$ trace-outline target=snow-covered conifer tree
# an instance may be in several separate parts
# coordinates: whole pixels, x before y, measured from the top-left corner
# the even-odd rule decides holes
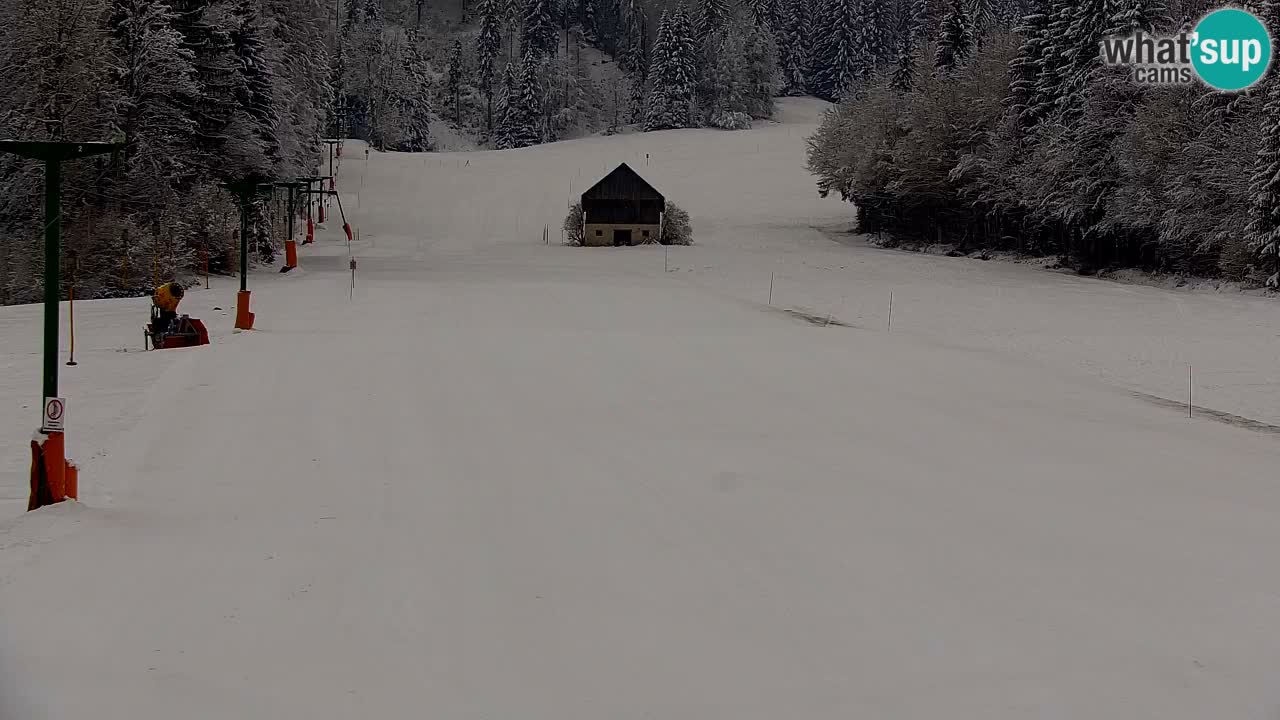
[[[516,71],[513,63],[506,63],[504,71],[503,82],[498,100],[497,121],[494,144],[497,149],[508,149],[516,147],[516,127],[519,122],[520,106]]]
[[[668,84],[670,78],[672,22],[670,16],[664,11],[660,19],[656,38],[650,53],[649,76],[650,88],[646,103],[644,129],[648,131],[666,129],[675,127],[671,112],[671,99]]]
[[[526,55],[530,50],[538,59],[555,55],[558,45],[558,33],[552,15],[551,0],[526,0],[521,39],[523,48]]]
[[[972,53],[974,46],[973,24],[968,15],[964,0],[949,0],[943,22],[935,58],[935,66],[939,72],[949,72],[965,60]]]
[[[858,39],[860,31],[858,23],[857,0],[821,0],[814,30],[818,37],[813,66],[813,93],[827,100],[839,100],[862,77],[865,69],[865,59],[861,54]]]
[[[461,112],[460,108],[462,84],[464,73],[462,54],[461,39],[455,39],[447,62],[446,73],[446,92],[451,101],[453,113],[453,119],[455,123],[461,123]]]
[[[916,87],[916,72],[915,35],[912,15],[908,10],[902,13],[898,35],[898,48],[895,68],[890,80],[890,86],[897,91],[904,93],[911,93]]]
[[[723,25],[729,10],[727,0],[701,0],[694,30],[699,41],[704,41],[710,34]]]
[[[1263,259],[1268,273],[1266,284],[1271,287],[1280,287],[1280,83],[1273,74],[1265,79],[1265,103],[1262,115],[1262,141],[1257,153],[1251,182],[1252,212],[1247,231],[1249,249]],[[1262,18],[1274,37],[1280,32],[1280,1],[1268,0],[1261,9]]]
[[[892,60],[895,56],[896,45],[894,35],[895,16],[890,5],[882,0],[860,0],[856,6],[858,31],[856,41],[857,53],[868,66]]]
[[[478,73],[479,86],[485,97],[486,105],[486,134],[489,139],[493,138],[494,128],[493,102],[495,91],[495,70],[494,63],[501,50],[501,19],[499,15],[499,0],[481,0],[477,9],[480,17],[480,30],[477,42],[477,53],[479,66]]]
[[[520,66],[517,80],[518,98],[512,132],[516,147],[524,147],[541,143],[543,136],[542,129],[545,123],[544,114],[544,89],[541,76],[541,61],[535,51],[531,48],[526,51]]]
[[[809,86],[809,50],[811,46],[811,32],[809,10],[811,0],[780,0],[778,23],[775,33],[777,40],[776,44],[777,62],[782,78],[783,90],[786,94],[795,95],[806,93]]]

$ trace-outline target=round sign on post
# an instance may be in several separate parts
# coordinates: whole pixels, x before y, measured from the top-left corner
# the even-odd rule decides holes
[[[44,404],[43,423],[42,431],[46,432],[60,432],[64,431],[65,414],[65,398],[45,398]]]

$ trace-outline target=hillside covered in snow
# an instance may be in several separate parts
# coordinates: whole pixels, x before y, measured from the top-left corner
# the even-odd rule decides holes
[[[1271,569],[1280,531],[1274,368],[1280,355],[1270,300],[1133,287],[1014,265],[883,251],[850,234],[848,205],[816,194],[802,156],[825,105],[784,99],[777,120],[743,132],[693,129],[587,138],[513,150],[439,154],[381,153],[348,142],[337,182],[356,243],[329,222],[288,275],[268,268],[250,275],[256,329],[231,333],[235,284],[219,278],[188,293],[181,309],[210,323],[210,347],[140,353],[145,299],[77,302],[77,367],[64,369],[69,453],[81,461],[82,499],[24,514],[27,442],[37,420],[40,312],[33,306],[0,308],[0,483],[5,499],[0,540],[0,718],[539,718],[1057,718],[1269,718],[1280,703],[1280,580]],[[571,200],[622,161],[691,213],[693,247],[566,248],[554,236]],[[1195,365],[1195,416],[1184,409],[1188,364]]]

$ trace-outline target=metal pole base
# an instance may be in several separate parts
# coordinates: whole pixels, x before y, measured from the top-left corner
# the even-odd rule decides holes
[[[237,304],[235,328],[242,330],[251,330],[253,327],[255,316],[249,309],[251,291],[246,290],[237,292]]]

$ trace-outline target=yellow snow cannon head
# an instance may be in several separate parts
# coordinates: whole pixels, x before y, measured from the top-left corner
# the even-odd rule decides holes
[[[172,282],[163,285],[155,289],[153,296],[153,304],[162,311],[169,312],[175,312],[178,305],[184,295],[184,291],[181,285]]]

